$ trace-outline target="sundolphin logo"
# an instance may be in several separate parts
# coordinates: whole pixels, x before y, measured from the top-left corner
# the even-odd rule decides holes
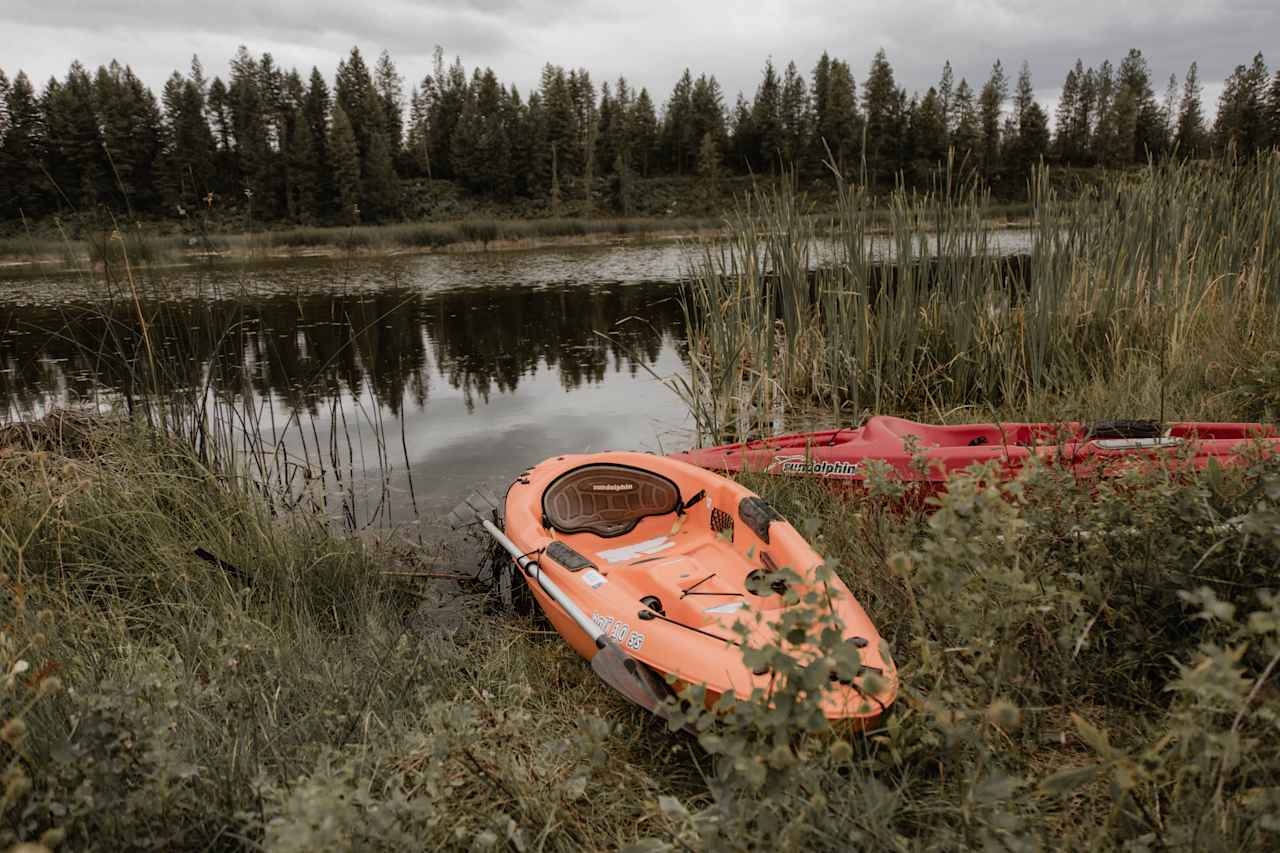
[[[813,460],[803,455],[774,456],[774,462],[769,466],[769,470],[775,473],[824,476],[833,477],[854,477],[858,472],[858,463],[845,461],[827,461]]]
[[[633,490],[636,486],[631,483],[608,483],[604,484],[592,484],[592,491],[601,492],[620,492]]]

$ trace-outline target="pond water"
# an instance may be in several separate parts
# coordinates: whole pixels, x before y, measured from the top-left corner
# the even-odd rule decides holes
[[[281,445],[295,460],[346,478],[348,497],[329,504],[359,526],[397,524],[438,517],[476,486],[501,489],[524,468],[557,453],[619,449],[664,450],[688,445],[690,424],[680,399],[660,380],[684,372],[680,349],[684,331],[677,283],[682,267],[678,245],[662,245],[359,260],[316,260],[161,271],[138,283],[164,395],[232,402],[239,419],[261,432],[268,446]],[[33,417],[54,405],[124,406],[151,391],[129,367],[147,363],[137,310],[127,292],[103,293],[104,284],[76,276],[39,276],[0,282],[0,397],[8,418]]]
[[[557,453],[623,449],[665,451],[689,446],[692,425],[684,404],[662,381],[685,373],[679,280],[688,267],[690,248],[670,242],[464,254],[417,255],[374,259],[302,259],[157,270],[137,277],[138,302],[125,282],[87,275],[33,274],[0,279],[0,411],[9,419],[35,417],[54,405],[128,407],[144,397],[203,401],[231,427],[260,436],[294,484],[304,471],[326,472],[317,485],[328,511],[357,527],[432,522],[477,486],[500,490],[524,468]],[[1003,232],[1002,249],[1020,252],[1026,241],[1020,232]],[[155,380],[139,380],[147,363],[156,363]],[[139,332],[145,319],[152,352]]]

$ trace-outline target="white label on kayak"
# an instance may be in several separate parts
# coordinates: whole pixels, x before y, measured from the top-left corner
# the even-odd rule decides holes
[[[742,602],[732,602],[704,609],[703,613],[714,614],[725,614],[734,613],[746,605]]]
[[[1181,437],[1162,437],[1107,439],[1095,439],[1092,443],[1105,450],[1118,450],[1176,446],[1182,443]]]
[[[629,625],[617,621],[612,617],[593,612],[591,618],[594,623],[599,626],[607,637],[619,644],[624,644],[629,650],[638,651],[643,647],[646,637],[643,633],[630,630]]]
[[[859,473],[859,462],[816,460],[804,455],[777,455],[767,469],[771,473],[795,474],[800,475],[806,474],[827,477],[856,477]]]
[[[585,572],[582,577],[585,583],[594,590],[607,583],[606,578],[596,570],[590,569]]]
[[[597,553],[598,557],[610,563],[622,562],[638,557],[656,553],[674,546],[675,542],[667,537],[654,538],[619,548],[602,551]]]

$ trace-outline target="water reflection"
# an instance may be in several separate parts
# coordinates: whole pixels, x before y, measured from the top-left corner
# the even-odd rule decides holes
[[[381,520],[402,521],[424,506],[439,508],[480,483],[500,485],[528,464],[556,453],[618,447],[656,449],[668,431],[681,429],[684,413],[679,401],[652,376],[681,372],[682,314],[672,282],[588,283],[546,281],[547,258],[534,255],[525,265],[544,269],[537,287],[515,282],[519,271],[506,258],[487,284],[462,287],[438,281],[440,264],[424,259],[353,266],[302,264],[237,277],[199,270],[167,276],[163,295],[151,286],[138,307],[129,298],[97,304],[86,297],[0,302],[0,398],[10,417],[31,417],[53,404],[128,404],[147,394],[239,400],[253,409],[266,436],[305,458],[330,462],[342,456],[347,478],[363,481],[365,508],[354,512],[356,524],[368,522],[379,500]],[[150,353],[141,332],[144,320],[152,343]]]

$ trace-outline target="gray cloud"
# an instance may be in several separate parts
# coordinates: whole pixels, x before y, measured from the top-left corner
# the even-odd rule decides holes
[[[937,80],[944,58],[977,87],[999,57],[1012,77],[1024,59],[1030,61],[1038,93],[1050,101],[1077,56],[1089,65],[1120,60],[1130,47],[1139,47],[1149,59],[1158,88],[1171,72],[1181,77],[1192,60],[1198,61],[1210,108],[1217,82],[1259,50],[1274,46],[1280,62],[1280,4],[1258,0],[1169,0],[1163,2],[1011,0],[918,0],[894,5],[864,0],[766,0],[757,3],[594,0],[385,0],[353,4],[347,0],[279,0],[269,3],[235,0],[205,5],[183,0],[54,2],[0,0],[1,64],[10,74],[22,67],[38,80],[63,73],[73,57],[93,66],[117,57],[157,87],[173,68],[185,68],[192,53],[199,53],[209,74],[222,73],[237,44],[272,53],[280,64],[307,69],[314,64],[328,74],[353,43],[372,56],[388,48],[410,82],[428,72],[434,44],[463,57],[468,67],[488,65],[527,93],[545,61],[589,69],[598,82],[621,75],[649,88],[661,103],[683,67],[717,74],[731,102],[738,89],[752,94],[766,56],[782,66],[792,58],[806,74],[824,49],[849,60],[860,82],[876,49],[884,46],[902,86],[922,90]]]

